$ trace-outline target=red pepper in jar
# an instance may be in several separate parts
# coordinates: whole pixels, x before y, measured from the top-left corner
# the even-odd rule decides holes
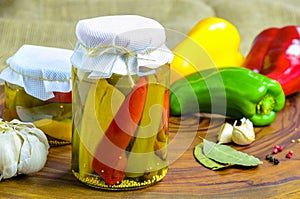
[[[49,99],[49,100],[46,101],[49,102],[54,102],[67,103],[71,103],[72,101],[72,91],[64,93],[62,92],[52,92],[54,93],[54,97]]]
[[[243,66],[250,69],[267,76],[272,79],[276,80],[280,83],[285,94],[287,96],[300,91],[300,27],[296,26],[287,26],[280,28],[270,28],[263,31],[257,35],[253,43],[253,45],[245,60]]]
[[[129,95],[125,99],[115,117],[109,126],[105,133],[105,135],[99,144],[96,150],[93,161],[92,165],[96,173],[100,175],[106,183],[108,185],[113,185],[123,180],[125,176],[125,170],[127,163],[126,150],[125,150],[134,134],[137,127],[140,119],[142,115],[147,92],[147,81],[145,77],[141,77]]]

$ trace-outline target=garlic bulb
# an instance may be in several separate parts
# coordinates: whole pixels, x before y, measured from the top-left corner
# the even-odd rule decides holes
[[[239,126],[236,125],[236,120],[233,126],[232,139],[233,142],[240,145],[247,145],[251,143],[255,140],[255,134],[252,122],[250,120],[243,118],[241,120],[241,125]]]
[[[47,138],[43,132],[39,129],[35,127],[32,123],[25,123],[15,119],[10,122],[5,122],[0,119],[0,180],[10,178],[19,174],[27,174],[36,172],[42,169],[46,163],[48,152],[49,146]]]

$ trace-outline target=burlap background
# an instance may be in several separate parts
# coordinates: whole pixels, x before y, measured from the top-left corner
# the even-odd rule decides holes
[[[0,0],[0,70],[5,67],[5,60],[19,48],[24,44],[30,44],[59,47],[64,48],[73,49],[76,42],[75,31],[75,27],[78,20],[85,18],[107,15],[120,14],[137,14],[156,19],[160,22],[168,29],[176,31],[179,33],[187,33],[200,19],[211,16],[216,16],[224,18],[232,22],[239,30],[242,38],[241,51],[245,54],[249,51],[252,41],[257,34],[262,30],[271,26],[300,25],[300,1],[296,0],[189,0],[85,0]],[[177,43],[178,38],[169,38],[175,41],[168,41],[171,46]]]

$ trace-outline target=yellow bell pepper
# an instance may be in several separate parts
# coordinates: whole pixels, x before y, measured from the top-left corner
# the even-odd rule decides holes
[[[171,82],[173,82],[181,77],[186,76],[192,73],[214,67],[241,66],[244,60],[244,57],[239,50],[240,46],[240,35],[236,27],[231,23],[225,19],[214,17],[210,17],[199,21],[190,31],[185,39],[183,40],[172,50],[175,56],[170,65],[172,70],[171,75]]]

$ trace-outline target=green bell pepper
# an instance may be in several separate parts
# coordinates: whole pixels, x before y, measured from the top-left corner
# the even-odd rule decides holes
[[[170,114],[173,116],[177,116],[195,112],[219,114],[235,118],[240,118],[245,117],[251,120],[254,125],[259,126],[267,125],[273,122],[276,116],[276,112],[280,111],[285,106],[285,96],[280,84],[276,81],[265,76],[254,72],[246,68],[236,67],[228,67],[224,68],[213,68],[194,73],[173,83],[171,86],[170,101]]]

